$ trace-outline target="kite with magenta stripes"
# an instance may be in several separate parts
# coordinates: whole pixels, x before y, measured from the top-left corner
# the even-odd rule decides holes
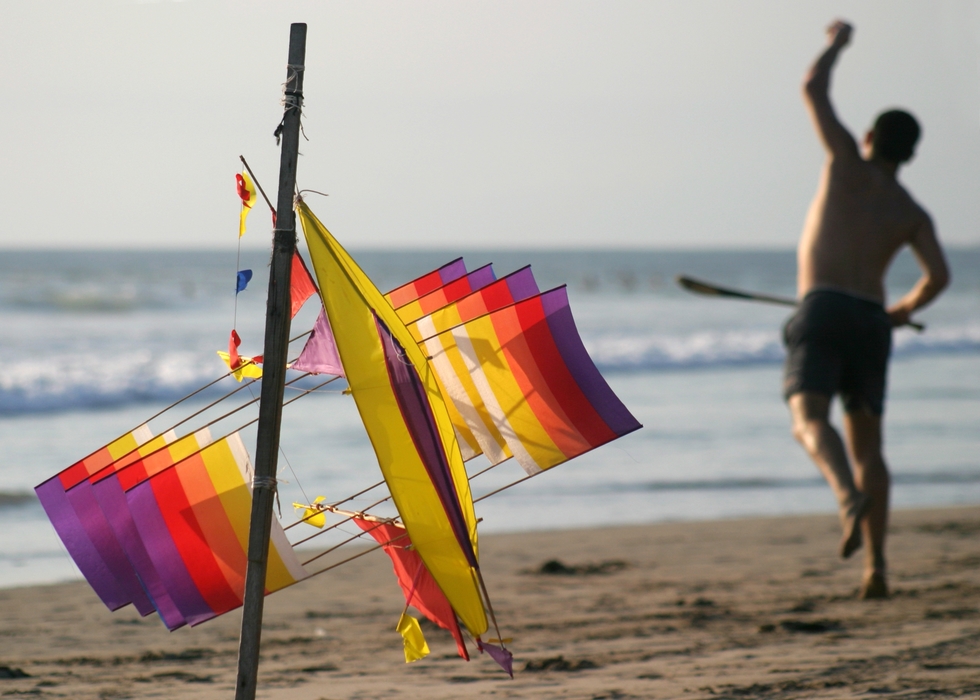
[[[292,318],[315,297],[319,309],[311,331],[295,336],[296,356],[289,364],[282,421],[289,422],[289,405],[311,394],[329,392],[359,415],[377,462],[348,466],[367,483],[355,496],[305,497],[272,521],[265,589],[267,596],[348,562],[344,547],[366,541],[389,556],[405,606],[393,629],[402,635],[406,662],[423,658],[430,650],[417,618],[425,617],[445,631],[459,656],[469,661],[471,651],[484,652],[513,676],[513,660],[480,565],[477,506],[470,482],[475,474],[511,461],[520,467],[514,485],[641,428],[596,368],[577,330],[565,287],[541,291],[529,266],[498,276],[490,264],[469,270],[461,257],[383,294],[300,197],[295,207],[305,238],[309,263],[297,254],[292,265]],[[262,353],[240,354],[244,343],[233,324],[227,351],[217,351],[224,364],[215,380],[36,486],[37,495],[70,557],[109,611],[131,605],[142,615],[156,614],[169,630],[196,626],[243,605],[254,472],[243,433],[256,420]],[[237,180],[242,206],[238,235],[255,200],[253,180],[242,174]],[[239,272],[235,296],[248,284]]]

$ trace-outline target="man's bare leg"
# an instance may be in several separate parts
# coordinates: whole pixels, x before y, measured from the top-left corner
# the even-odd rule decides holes
[[[865,557],[864,581],[861,592],[861,598],[887,598],[886,567],[884,552],[888,515],[890,477],[882,452],[882,418],[864,410],[845,414],[845,429],[853,460],[856,486],[871,498],[868,516],[862,523],[863,534],[869,544]]]
[[[841,558],[847,558],[861,546],[862,531],[859,525],[869,507],[868,496],[859,489],[854,480],[843,441],[829,421],[831,396],[802,391],[789,397],[789,406],[792,418],[794,436],[801,444],[821,471],[837,498],[843,531],[839,551]]]

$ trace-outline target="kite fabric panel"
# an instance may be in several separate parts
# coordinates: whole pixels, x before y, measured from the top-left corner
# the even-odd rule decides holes
[[[398,308],[427,294],[452,281],[461,277],[466,274],[464,259],[460,257],[431,272],[426,274],[391,291],[383,296],[393,308]]]
[[[389,381],[403,420],[428,476],[434,486],[453,533],[463,554],[474,569],[478,567],[476,554],[469,537],[469,529],[455,490],[452,473],[430,403],[416,367],[405,362],[406,352],[383,323],[375,317],[378,334],[382,342],[385,365],[388,371]]]
[[[104,469],[90,477],[93,494],[107,521],[153,606],[166,626],[172,630],[184,625],[186,621],[171,597],[146,548],[137,528],[125,497],[124,485],[133,485],[153,474],[168,468],[202,449],[211,443],[211,436],[207,428],[168,443],[166,448],[151,452],[137,460],[126,463],[121,461]]]
[[[426,358],[387,300],[303,202],[296,207],[303,227],[324,306],[327,312],[350,388],[396,506],[420,557],[464,624],[474,636],[484,633],[488,625],[481,594],[477,556],[476,520],[465,469],[447,408]],[[397,390],[388,372],[394,361],[410,374]],[[381,328],[398,344],[389,343],[389,349],[400,355],[386,358]],[[421,450],[415,439],[426,438]],[[433,280],[433,289],[446,282]],[[408,404],[405,397],[417,391]],[[435,462],[426,461],[435,453]],[[431,479],[438,474],[438,484]]]
[[[125,498],[140,536],[162,582],[184,621],[193,626],[241,606],[243,601],[251,504],[251,492],[247,452],[236,432],[127,488]],[[270,539],[266,589],[267,594],[288,586],[309,576],[292,549],[278,521],[273,518]]]
[[[421,659],[429,655],[430,651],[421,629],[419,621],[403,612],[400,617],[395,629],[402,635],[405,655],[406,663],[410,663]]]
[[[94,546],[106,567],[126,594],[126,599],[117,603],[127,604],[132,603],[139,613],[144,616],[153,612],[154,607],[141,581],[116,535],[95,493],[93,482],[102,474],[135,462],[141,458],[159,451],[166,452],[168,444],[177,439],[172,431],[150,440],[128,454],[65,491],[69,503],[83,525],[87,536]],[[99,581],[91,584],[96,592],[102,587]]]
[[[477,384],[486,382],[481,371],[471,371],[453,338],[439,334],[463,323],[537,294],[538,288],[529,266],[525,267],[490,284],[410,324],[408,329],[418,341],[425,339],[423,346],[437,375],[439,385],[444,395],[450,399],[450,415],[460,442],[464,460],[482,453],[494,465],[514,456],[485,404]]]
[[[258,364],[262,358],[258,356],[254,357],[238,356],[238,366],[235,366],[233,360],[228,353],[220,351],[216,351],[218,356],[222,360],[232,373],[235,379],[239,382],[246,378],[259,379],[262,377],[262,367]]]
[[[399,585],[403,592],[407,605],[413,606],[434,623],[450,632],[456,642],[459,655],[469,661],[469,655],[458,622],[450,604],[428,572],[414,548],[405,528],[391,522],[377,521],[355,516],[353,520],[363,531],[371,535],[382,547],[391,560]]]
[[[437,372],[448,365],[441,359],[458,353],[465,365],[464,372],[457,372],[456,379],[472,378],[485,408],[510,451],[527,473],[532,474],[556,465],[642,427],[612,391],[588,355],[574,324],[565,287],[560,287],[477,317],[438,335],[439,343],[425,342]],[[440,373],[440,379],[452,379]]]
[[[491,265],[485,265],[422,296],[395,309],[399,317],[407,324],[439,309],[493,282],[496,278]]]
[[[54,528],[79,570],[109,609],[114,610],[131,602],[129,594],[113,574],[88,532],[89,522],[77,513],[68,498],[66,491],[117,460],[123,458],[154,438],[149,427],[144,425],[121,437],[60,472],[35,488],[39,500]]]
[[[145,425],[59,473],[36,488],[39,499],[73,559],[96,593],[112,611],[132,602],[143,616],[156,610],[167,627],[172,630],[189,623],[194,625],[242,605],[251,501],[247,453],[237,433],[211,444],[207,429],[178,439],[171,432],[154,438]],[[273,521],[266,592],[278,590],[308,576],[296,557],[278,521]]]
[[[297,251],[294,251],[291,263],[290,284],[291,310],[291,318],[295,317],[307,300],[317,292],[315,284],[302,258]]]
[[[478,649],[482,652],[486,653],[513,679],[513,656],[510,651],[505,648],[501,645],[492,644],[478,639],[477,642]]]
[[[322,307],[308,339],[300,355],[289,367],[294,370],[317,374],[325,374],[345,377],[343,368],[332,331],[325,311]]]
[[[474,290],[470,293],[427,314],[406,324],[414,338],[419,342],[470,320],[530,297],[540,292],[529,265]]]
[[[58,473],[54,478],[59,480],[62,486],[66,490],[108,466],[132,453],[139,447],[153,439],[153,435],[148,426],[143,425],[103,447],[95,452]]]

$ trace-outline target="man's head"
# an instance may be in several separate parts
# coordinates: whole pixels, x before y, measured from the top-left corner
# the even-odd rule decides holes
[[[911,159],[914,154],[915,146],[920,136],[921,130],[917,120],[908,112],[901,110],[888,110],[878,116],[871,131],[868,133],[867,142],[870,149],[870,157],[878,157],[898,165]]]

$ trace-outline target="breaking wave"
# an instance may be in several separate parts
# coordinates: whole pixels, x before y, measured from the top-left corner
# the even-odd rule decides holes
[[[681,335],[652,334],[646,335],[614,335],[586,338],[587,348],[599,368],[605,371],[655,371],[781,363],[785,355],[779,330],[733,330],[729,331],[707,331]],[[917,334],[907,329],[896,333],[893,357],[900,358],[932,354],[945,355],[980,351],[980,324],[969,324],[959,327],[942,327],[930,328],[927,333]]]
[[[0,370],[0,415],[7,415],[87,409],[113,408],[132,404],[175,401],[220,375],[220,362],[215,356],[205,357],[189,352],[173,352],[156,355],[150,352],[135,352],[107,358],[96,353],[68,354],[5,363]]]
[[[90,347],[74,352],[62,350],[56,353],[9,359],[0,365],[0,415],[110,408],[142,403],[168,403],[178,399],[220,376],[223,368],[213,352],[169,350],[157,345],[156,349],[129,350]],[[585,343],[597,366],[604,372],[682,371],[690,369],[735,367],[781,363],[784,353],[778,330],[707,331],[673,335],[637,332],[586,336]],[[896,334],[895,358],[934,354],[939,355],[980,352],[980,324],[969,324],[959,327],[935,327],[920,335],[906,330]]]

